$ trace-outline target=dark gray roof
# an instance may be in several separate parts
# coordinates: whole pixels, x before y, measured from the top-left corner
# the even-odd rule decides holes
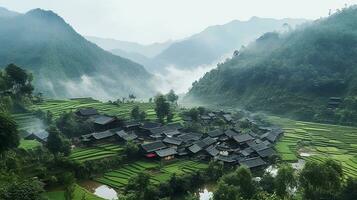
[[[223,117],[227,122],[231,122],[233,120],[231,115],[229,114],[224,114]]]
[[[254,139],[251,135],[247,134],[239,134],[241,135],[237,135],[232,138],[239,143],[242,143],[254,140]]]
[[[192,117],[190,116],[184,116],[181,118],[185,121],[192,121]]]
[[[37,138],[43,141],[47,142],[47,137],[48,139],[49,133],[47,131],[43,130],[42,131],[33,133]]]
[[[180,148],[176,151],[178,151],[178,155],[181,156],[187,155],[188,153],[186,149],[184,148]]]
[[[234,131],[230,129],[225,131],[225,135],[226,135],[231,138],[239,134],[235,132]]]
[[[165,148],[167,149],[163,149],[155,151],[156,154],[160,157],[164,157],[173,155],[177,154],[177,152],[175,148]]]
[[[219,154],[219,151],[212,145],[206,148],[207,153],[214,157],[215,156]]]
[[[257,157],[253,158],[249,158],[239,161],[239,164],[245,166],[249,168],[253,168],[265,165],[266,164],[260,157]]]
[[[168,124],[164,127],[166,127],[166,130],[179,130],[183,128],[182,124],[177,122],[178,123],[174,123]]]
[[[101,125],[105,125],[110,123],[116,120],[115,119],[115,118],[103,115],[96,115],[98,116],[93,116],[92,119],[93,123]]]
[[[183,140],[179,138],[167,137],[162,141],[165,143],[176,145],[181,145],[183,141],[181,141]]]
[[[21,130],[20,129],[19,134],[21,138],[25,138],[25,139],[33,134],[25,130]]]
[[[121,138],[127,141],[131,141],[137,138],[139,136],[135,135],[137,134],[131,133],[130,134],[126,132],[123,130],[119,131],[117,131],[116,134]]]
[[[192,141],[196,141],[200,139],[203,135],[204,134],[196,133],[185,133],[180,135],[179,134],[178,138],[183,140],[183,141],[187,143],[187,142]]]
[[[257,144],[251,147],[254,151],[257,151],[268,148],[268,146],[264,143],[259,143],[261,144]]]
[[[179,135],[182,133],[177,130],[166,130],[162,133],[165,135],[171,137],[178,135]]]
[[[216,159],[224,162],[231,163],[236,162],[238,160],[238,156],[233,154],[234,155],[223,156],[225,155],[219,155],[214,158]]]
[[[273,143],[275,143],[278,138],[282,135],[284,131],[281,129],[275,129],[273,130],[272,130],[260,136],[261,139],[266,139]]]
[[[110,137],[114,135],[115,133],[109,130],[101,132],[98,132],[92,133],[92,137],[97,140],[98,140]]]
[[[193,146],[188,147],[188,150],[192,152],[192,153],[196,153],[202,150],[202,149],[199,145],[195,144],[191,145]]]
[[[158,150],[163,149],[167,147],[162,141],[157,141],[153,142],[144,144],[141,144],[141,146],[145,151],[149,153],[149,152],[153,152]]]
[[[217,129],[212,131],[211,131],[207,133],[209,136],[213,138],[218,137],[224,134],[225,133],[221,130]]]
[[[207,137],[202,140],[202,141],[205,145],[206,146],[212,145],[212,144],[216,142],[216,140],[210,137]]]
[[[155,134],[163,134],[166,129],[164,128],[166,127],[158,127],[150,129],[149,128],[150,133]]]
[[[128,121],[130,122],[125,122],[124,125],[125,128],[137,127],[141,126],[141,123],[136,121]]]
[[[210,120],[212,118],[210,116],[206,115],[202,115],[199,117],[203,120]]]
[[[92,108],[81,108],[83,109],[79,109],[78,112],[80,115],[85,116],[97,115],[98,113],[96,109]]]
[[[265,149],[264,149],[257,151],[258,155],[263,158],[270,157],[274,155],[276,155],[275,149],[274,151],[272,148],[267,148]]]
[[[144,122],[141,127],[143,129],[150,129],[159,127],[162,125],[160,123],[152,122]]]
[[[246,157],[251,155],[254,151],[252,148],[248,147],[249,148],[246,148],[240,152],[242,155]]]
[[[216,116],[213,112],[211,112],[207,114],[208,116],[212,118]]]

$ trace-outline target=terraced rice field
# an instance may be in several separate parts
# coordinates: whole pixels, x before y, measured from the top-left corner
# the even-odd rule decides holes
[[[177,162],[165,165],[161,167],[160,166],[159,162],[143,161],[137,161],[133,163],[129,164],[123,166],[119,169],[106,173],[103,177],[96,179],[96,181],[114,188],[119,189],[123,187],[128,183],[129,179],[141,172],[147,172],[151,175],[151,179],[152,183],[157,184],[161,182],[165,182],[169,180],[173,174],[180,175],[191,173],[200,170],[208,168],[208,164],[193,161],[183,160],[178,160]]]
[[[12,114],[12,116],[17,123],[19,127],[19,130],[29,130],[27,131],[36,130],[44,127],[43,126],[42,120],[38,119],[33,113],[29,112],[25,113],[17,114]]]
[[[345,174],[353,177],[357,177],[357,128],[353,127],[341,126],[324,124],[307,122],[296,121],[277,117],[269,117],[269,120],[273,123],[281,126],[285,131],[283,138],[277,143],[276,148],[284,161],[295,161],[299,158],[306,160],[312,160],[320,162],[328,158],[331,158],[341,162]],[[304,154],[298,155],[303,152],[307,153],[308,156],[301,156]]]
[[[130,114],[133,107],[137,105],[141,108],[139,109],[146,112],[148,120],[157,120],[156,114],[154,110],[154,103],[140,103],[136,102],[132,103],[125,103],[117,105],[102,102],[88,98],[82,98],[84,99],[64,100],[47,100],[42,103],[36,104],[29,108],[34,111],[39,109],[45,111],[50,111],[54,116],[54,118],[58,118],[63,112],[75,111],[79,108],[84,108],[91,107],[97,109],[100,113],[118,117],[119,118],[127,120],[130,119]],[[173,120],[175,122],[180,122],[183,120],[175,113]]]
[[[97,146],[85,148],[78,148],[72,151],[71,155],[68,157],[71,159],[79,162],[83,162],[91,160],[97,160],[99,159],[111,157],[119,155],[122,151],[122,147],[116,144],[103,144]]]

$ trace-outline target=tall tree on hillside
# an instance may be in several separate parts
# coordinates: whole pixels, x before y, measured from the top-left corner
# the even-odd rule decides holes
[[[12,119],[10,115],[9,115],[4,112],[0,112],[0,155],[5,151],[9,150],[9,149],[17,147],[19,144],[19,137],[18,133],[17,126],[16,122]]]
[[[44,191],[43,187],[43,183],[35,179],[31,179],[33,180],[27,180],[15,181],[11,183],[0,192],[0,199],[5,200],[45,200],[44,196],[43,195]]]
[[[174,90],[171,89],[167,95],[166,93],[166,97],[169,102],[173,103],[177,102],[178,98],[179,98],[178,95],[175,94]]]
[[[138,105],[136,105],[136,107],[135,105],[131,111],[131,115],[132,119],[137,120],[140,118],[140,110]]]
[[[341,164],[332,160],[328,160],[322,163],[312,162],[307,162],[304,167],[300,174],[299,180],[301,187],[303,191],[304,199],[310,200],[327,199],[337,199],[337,195],[340,193],[343,177],[343,173],[342,169]]]
[[[70,151],[70,142],[60,133],[56,127],[52,126],[48,129],[49,134],[47,144],[47,148],[54,154],[62,153],[65,155],[69,155]]]
[[[289,165],[283,165],[283,166],[279,168],[276,178],[276,193],[282,198],[284,198],[288,196],[288,190],[290,187],[290,189],[296,186],[296,180],[294,172],[294,169]]]
[[[6,78],[8,89],[12,91],[13,94],[18,95],[32,95],[32,93],[34,89],[31,83],[33,78],[31,74],[29,74],[23,69],[13,64],[10,64],[5,68]]]
[[[155,97],[155,108],[156,114],[160,122],[164,122],[164,118],[169,115],[170,111],[170,105],[167,101],[164,95],[159,95]]]

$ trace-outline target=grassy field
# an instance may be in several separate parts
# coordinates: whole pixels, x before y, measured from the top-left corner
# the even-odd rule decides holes
[[[119,169],[106,173],[103,177],[96,179],[96,181],[110,186],[118,189],[123,187],[127,184],[129,179],[134,176],[141,172],[148,172],[151,176],[151,181],[155,184],[168,181],[174,173],[178,175],[181,175],[194,172],[208,167],[207,163],[201,163],[193,161],[183,160],[177,160],[179,161],[169,164],[165,165],[161,167],[160,166],[159,162],[141,161],[137,161],[133,163],[125,165]]]
[[[84,148],[80,148],[74,149],[69,157],[71,159],[76,161],[81,162],[92,160],[96,160],[100,159],[105,158],[116,156],[122,152],[122,147],[116,144],[104,144],[100,145],[97,145],[92,147]]]
[[[41,120],[37,118],[34,114],[30,112],[25,112],[27,113],[13,114],[12,115],[12,116],[16,122],[19,128],[19,130],[28,130],[26,131],[36,130],[43,127],[43,124]]]
[[[125,103],[117,105],[106,103],[91,99],[76,99],[72,100],[47,100],[42,103],[36,104],[29,108],[34,111],[39,109],[44,111],[48,111],[53,112],[54,118],[58,118],[62,112],[76,111],[78,108],[82,108],[91,107],[97,109],[101,113],[113,116],[117,116],[118,118],[127,120],[130,119],[130,113],[133,107],[137,105],[139,106],[141,110],[145,111],[147,115],[147,119],[152,120],[157,120],[156,114],[154,110],[154,103],[140,103],[136,102],[132,103]],[[182,122],[182,119],[175,113],[173,121],[176,122]]]
[[[282,139],[277,143],[276,148],[284,161],[295,161],[299,158],[307,160],[312,160],[320,162],[326,159],[331,158],[341,162],[345,174],[353,177],[357,177],[357,127],[351,127],[305,122],[276,117],[268,117],[271,122],[280,126],[286,131]]]
[[[37,147],[42,145],[41,143],[36,140],[27,140],[21,139],[20,142],[19,148],[25,149],[26,150],[33,149]]]
[[[86,198],[84,199],[89,200],[104,200],[101,198],[96,196],[78,185],[76,185],[75,192],[73,200],[82,200],[85,195]],[[64,191],[53,191],[51,192],[46,192],[46,197],[50,200],[65,200],[65,195]]]

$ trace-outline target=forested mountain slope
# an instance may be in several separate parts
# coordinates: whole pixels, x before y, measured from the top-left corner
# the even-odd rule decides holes
[[[61,97],[91,96],[97,94],[101,94],[102,98],[116,97],[130,93],[141,96],[153,93],[149,83],[152,76],[140,65],[131,61],[112,54],[103,50],[96,45],[86,40],[80,35],[60,17],[51,11],[45,11],[40,9],[36,9],[28,12],[11,18],[5,17],[0,18],[0,66],[4,67],[11,62],[25,68],[33,73],[35,86],[38,90],[52,96]]]
[[[155,68],[165,65],[173,65],[180,68],[188,68],[197,67],[198,65],[209,64],[219,59],[226,54],[233,52],[233,50],[238,48],[254,40],[262,34],[268,31],[282,30],[284,24],[293,28],[297,25],[307,21],[300,19],[281,19],[281,20],[265,18],[252,17],[249,21],[243,21],[235,20],[223,25],[210,26],[201,32],[183,40],[174,43],[154,58],[156,62],[161,64]]]
[[[276,114],[293,116],[300,119],[349,124],[356,124],[357,118],[357,7],[349,7],[327,18],[318,20],[311,24],[289,33],[282,34],[274,33],[266,33],[246,48],[241,50],[240,55],[236,56],[205,75],[202,79],[194,83],[186,99],[196,100],[244,107],[255,111],[259,110],[271,112]],[[334,99],[330,97],[339,97]]]

